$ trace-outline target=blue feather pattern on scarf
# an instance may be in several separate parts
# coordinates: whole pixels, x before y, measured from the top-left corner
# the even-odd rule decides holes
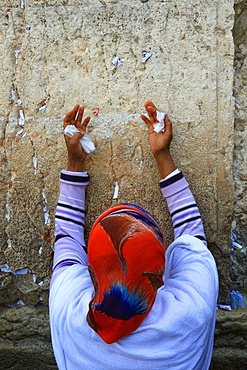
[[[101,304],[95,304],[94,307],[96,310],[100,311],[110,317],[119,319],[123,320],[127,320],[138,314],[142,314],[148,311],[149,306],[147,305],[146,298],[137,291],[133,292],[135,293],[129,291],[127,286],[118,282],[114,285],[111,285],[110,290],[104,293],[103,300]]]

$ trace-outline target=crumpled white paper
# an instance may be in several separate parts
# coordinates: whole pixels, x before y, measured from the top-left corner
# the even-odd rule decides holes
[[[80,140],[81,145],[84,151],[89,154],[90,153],[95,151],[95,147],[94,144],[89,136],[90,135],[85,134]],[[64,134],[70,137],[71,137],[77,132],[81,132],[73,125],[68,125],[64,130]]]
[[[121,61],[119,56],[118,55],[114,55],[116,56],[112,59],[112,64],[114,64],[114,66],[112,67],[112,71],[113,70],[123,65],[122,61]]]
[[[231,250],[233,251],[234,249],[239,250],[240,250],[244,247],[237,242],[237,237],[236,235],[232,230],[231,233]]]
[[[23,110],[19,110],[19,126],[24,127],[25,119],[24,113]]]
[[[142,63],[145,63],[153,54],[153,52],[152,51],[146,52],[148,51],[143,51],[143,58],[141,60]]]
[[[117,199],[118,198],[119,186],[117,180],[115,183],[114,194],[112,199]]]
[[[157,134],[158,133],[162,131],[163,132],[165,131],[165,127],[164,120],[165,115],[169,115],[171,113],[171,109],[167,109],[169,110],[165,113],[157,111],[157,119],[159,122],[154,124],[154,130]]]

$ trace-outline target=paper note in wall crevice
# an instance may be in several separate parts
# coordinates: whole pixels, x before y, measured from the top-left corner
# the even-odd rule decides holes
[[[87,154],[91,153],[95,151],[95,147],[89,135],[85,134],[80,140],[81,145],[83,149]],[[64,134],[70,137],[71,137],[77,132],[81,132],[73,125],[68,125],[64,130]]]
[[[143,58],[141,60],[142,63],[145,63],[153,54],[153,52],[151,51],[143,51]]]
[[[119,56],[117,55],[115,55],[112,61],[112,65],[113,63],[114,65],[112,68],[112,70],[114,70],[119,67],[123,65],[122,61],[121,61]]]
[[[119,188],[118,181],[116,181],[115,184],[113,198],[111,199],[117,199],[118,197]]]
[[[23,110],[19,110],[19,126],[24,127],[25,122],[25,118]]]

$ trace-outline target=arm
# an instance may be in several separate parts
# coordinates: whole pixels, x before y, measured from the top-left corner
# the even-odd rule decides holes
[[[177,170],[168,177],[164,179],[160,180],[160,185],[162,193],[166,199],[173,224],[174,232],[174,237],[175,239],[184,234],[188,234],[197,238],[203,241],[206,246],[207,246],[205,235],[200,213],[195,200],[192,194],[188,183],[184,177],[181,171]]]
[[[167,114],[164,119],[165,127],[165,132],[155,133],[153,125],[158,122],[156,116],[157,109],[153,103],[150,100],[145,103],[145,107],[149,117],[148,119],[145,115],[141,115],[141,117],[146,124],[148,129],[150,147],[156,161],[162,180],[160,180],[160,185],[162,193],[166,199],[172,219],[174,230],[174,235],[175,239],[184,234],[188,234],[202,240],[206,246],[207,245],[201,218],[200,213],[194,198],[189,188],[189,186],[181,171],[179,171],[176,167],[170,152],[170,146],[173,137],[172,128],[172,124]]]
[[[74,124],[80,132],[76,133],[71,138],[65,135],[65,140],[68,153],[68,161],[67,170],[62,171],[60,177],[60,192],[55,217],[55,241],[54,250],[53,273],[52,283],[55,279],[64,269],[74,264],[79,263],[85,265],[87,264],[87,259],[86,248],[84,238],[85,197],[85,191],[89,181],[89,177],[86,171],[84,171],[84,163],[86,158],[86,154],[83,150],[79,141],[81,137],[85,134],[87,125],[91,117],[87,117],[82,124],[82,119],[84,108],[77,105],[65,116],[64,123],[64,128],[70,124]]]

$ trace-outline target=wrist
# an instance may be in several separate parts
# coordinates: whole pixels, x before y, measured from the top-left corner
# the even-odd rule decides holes
[[[81,172],[85,171],[85,168],[84,161],[68,161],[67,170],[73,172]]]
[[[168,176],[171,173],[177,168],[169,151],[160,153],[154,155],[161,177],[164,178]]]

